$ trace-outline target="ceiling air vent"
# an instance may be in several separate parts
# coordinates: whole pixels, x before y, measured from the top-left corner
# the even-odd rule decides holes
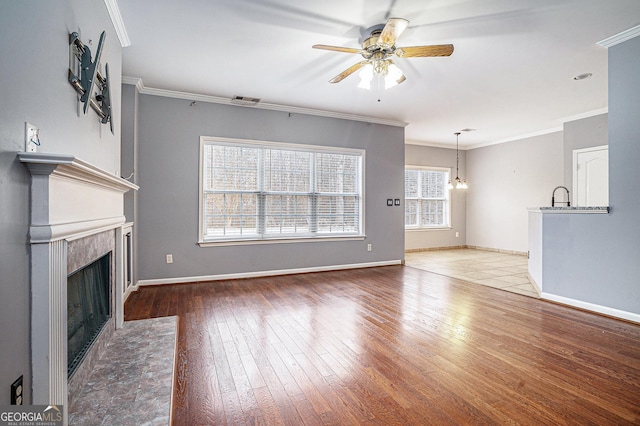
[[[260,102],[259,98],[246,97],[242,96],[235,96],[231,98],[231,103],[239,105],[248,106],[254,106]]]

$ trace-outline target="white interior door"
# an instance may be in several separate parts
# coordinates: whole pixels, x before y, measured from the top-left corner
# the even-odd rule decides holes
[[[573,151],[573,205],[578,206],[607,206],[609,202],[608,195],[608,184],[609,180],[608,165],[608,146],[601,146],[591,148],[576,150]]]

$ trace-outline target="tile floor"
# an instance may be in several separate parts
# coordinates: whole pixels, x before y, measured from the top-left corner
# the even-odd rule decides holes
[[[123,328],[115,332],[105,350],[78,396],[70,402],[68,425],[142,425],[155,426],[170,424],[172,391],[177,325],[177,317],[165,317],[135,321],[126,321]]]
[[[469,248],[465,249],[437,250],[405,253],[405,259],[406,265],[412,267],[478,284],[492,287],[532,297],[539,298],[539,294],[528,278],[528,260],[526,256],[517,254],[511,254]]]

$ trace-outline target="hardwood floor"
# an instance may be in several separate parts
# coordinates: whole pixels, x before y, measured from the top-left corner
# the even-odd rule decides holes
[[[408,425],[477,424],[640,424],[640,326],[611,319],[487,287],[466,285],[458,280],[400,265],[384,267],[203,283],[143,287],[126,302],[126,320],[179,315],[176,379],[174,391],[173,420],[176,425],[286,424],[291,425],[352,424]]]

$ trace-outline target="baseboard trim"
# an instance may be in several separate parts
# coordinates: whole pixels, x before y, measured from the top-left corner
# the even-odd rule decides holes
[[[564,305],[566,305],[584,310],[627,321],[640,324],[640,314],[620,310],[613,308],[582,301],[548,293],[543,292],[541,295],[541,299]]]
[[[330,271],[384,266],[397,265],[401,265],[403,260],[391,260],[393,261],[370,262],[366,263],[339,265],[324,266],[316,267],[261,271],[241,273],[221,274],[213,275],[182,277],[157,279],[139,280],[135,287],[154,285],[179,284],[208,281],[214,281],[249,278],[255,278],[271,276]]]
[[[465,249],[469,247],[465,245],[460,245],[458,246],[451,246],[437,247],[419,248],[409,249],[405,249],[405,253],[414,253],[430,251],[439,251],[448,250]]]
[[[466,247],[470,249],[474,249],[479,250],[494,252],[508,254],[526,256],[528,252],[522,252],[518,251],[510,250],[499,249],[486,247],[467,245]]]
[[[543,293],[542,292],[538,284],[537,283],[530,274],[531,273],[527,272],[527,277],[539,296]]]
[[[430,251],[452,250],[463,249],[472,249],[493,252],[508,254],[527,256],[527,253],[518,251],[499,249],[486,247],[467,245],[459,245],[457,246],[431,247],[427,248],[423,248],[405,249],[405,253],[412,253]]]

